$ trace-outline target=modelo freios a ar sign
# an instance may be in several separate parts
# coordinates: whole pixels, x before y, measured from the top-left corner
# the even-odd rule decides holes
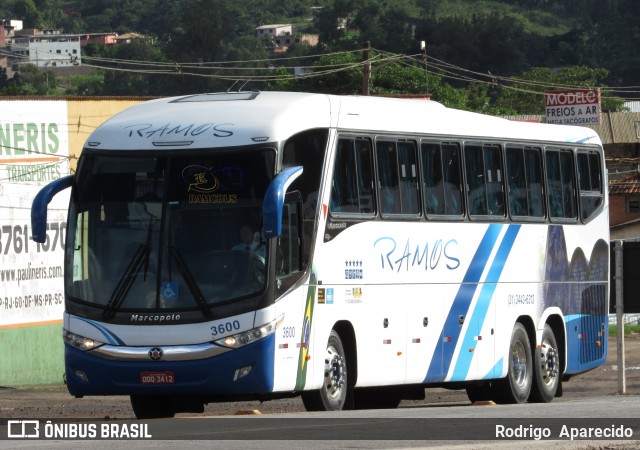
[[[570,125],[596,125],[600,123],[601,119],[601,96],[600,89],[578,89],[572,90],[549,91],[545,92],[546,119],[546,123]]]

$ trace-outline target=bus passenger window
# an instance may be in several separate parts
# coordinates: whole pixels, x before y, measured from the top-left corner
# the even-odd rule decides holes
[[[564,149],[547,150],[545,157],[548,187],[549,214],[552,219],[576,219],[576,195],[574,171],[573,158],[573,151]]]
[[[485,216],[491,216],[495,218],[502,218],[505,214],[504,202],[503,173],[501,155],[501,146],[485,144],[481,145],[465,145],[465,159],[467,182],[467,192],[470,215]]]
[[[381,212],[385,214],[406,214],[417,216],[420,211],[417,189],[417,164],[416,149],[413,142],[377,141],[376,146],[377,167],[378,175],[378,188]]]
[[[527,208],[526,183],[523,152],[521,148],[515,148],[507,147],[506,152],[506,159],[507,165],[509,204],[509,209],[511,216],[525,216]]]
[[[339,139],[335,157],[330,204],[331,213],[353,213],[374,214],[373,199],[373,176],[371,150],[371,142],[367,139]]]
[[[528,215],[532,217],[544,217],[545,213],[544,209],[543,186],[541,148],[532,148],[530,149],[525,149],[525,164],[527,181],[528,209]]]
[[[577,154],[580,195],[580,206],[581,218],[585,220],[595,212],[602,203],[603,196],[602,179],[600,171],[600,155],[596,152],[582,152]]]
[[[398,142],[398,149],[399,183],[400,186],[401,208],[403,214],[419,215],[420,211],[417,180],[418,176],[416,149],[414,142]]]
[[[506,150],[507,177],[509,200],[509,212],[512,217],[523,217],[542,218],[544,214],[542,191],[541,160],[541,149],[537,148],[529,148],[518,146],[508,146]]]
[[[462,194],[461,187],[460,152],[458,144],[427,142],[422,142],[421,147],[422,175],[424,206],[427,215],[463,216],[463,209]]]

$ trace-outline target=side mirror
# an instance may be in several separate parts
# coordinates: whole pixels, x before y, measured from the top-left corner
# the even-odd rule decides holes
[[[44,243],[46,238],[47,207],[53,197],[61,191],[73,185],[74,175],[70,175],[54,181],[48,184],[39,191],[33,201],[31,211],[31,218],[32,238],[35,242]]]
[[[282,215],[286,191],[291,183],[303,173],[303,166],[297,166],[285,169],[278,174],[272,181],[268,187],[263,202],[263,236],[268,239],[282,235]]]

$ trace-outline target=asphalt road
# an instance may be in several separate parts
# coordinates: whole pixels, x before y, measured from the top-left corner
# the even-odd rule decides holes
[[[17,438],[3,439],[9,432],[7,426],[0,426],[0,447],[21,448],[86,448],[92,438],[117,437],[126,439],[98,441],[101,448],[150,448],[199,447],[233,449],[263,448],[272,449],[305,447],[309,449],[366,448],[505,448],[509,447],[527,448],[588,449],[623,449],[640,448],[640,395],[587,398],[555,401],[549,404],[501,405],[436,405],[388,410],[345,411],[338,413],[289,413],[258,416],[217,416],[139,421],[81,421],[58,419],[49,424],[44,420],[39,421],[39,434],[48,438],[37,440]],[[73,426],[78,434],[89,434],[88,439],[64,440],[72,433]],[[19,436],[19,424],[15,421],[12,425],[12,436]]]
[[[349,411],[337,413],[305,413],[298,398],[262,403],[255,402],[209,405],[203,415],[180,415],[175,419],[142,422],[144,430],[139,429],[141,422],[134,421],[128,399],[124,397],[96,397],[77,399],[70,397],[62,386],[10,388],[0,389],[0,425],[0,448],[87,448],[88,440],[64,440],[70,431],[65,426],[93,425],[95,434],[99,437],[103,424],[110,433],[128,439],[118,440],[101,440],[95,443],[101,448],[173,448],[177,447],[236,448],[306,448],[310,449],[359,448],[462,448],[487,449],[491,448],[574,449],[640,449],[640,335],[626,339],[626,395],[618,394],[618,363],[614,338],[609,343],[609,358],[604,366],[577,377],[564,385],[564,396],[548,404],[471,406],[463,391],[428,389],[426,402],[402,402],[400,408],[391,410]],[[50,440],[8,439],[7,420],[36,420],[43,431],[48,419],[59,428]],[[560,435],[563,425],[569,430],[586,428],[631,431],[633,441],[587,439],[571,441]],[[231,417],[237,410],[259,410],[263,415]],[[561,437],[565,440],[536,439],[535,433],[544,433],[548,429],[549,439]],[[133,433],[143,431],[153,438],[132,439]],[[503,435],[496,440],[497,426],[503,426]],[[527,434],[524,440],[517,440],[517,431]],[[128,429],[131,423],[139,428]]]

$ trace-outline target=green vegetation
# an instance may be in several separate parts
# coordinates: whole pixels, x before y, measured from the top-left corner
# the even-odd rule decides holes
[[[371,45],[370,93],[374,95],[403,94],[428,94],[447,105],[492,114],[543,114],[543,91],[570,88],[603,88],[603,110],[620,110],[624,98],[635,96],[637,90],[619,87],[640,85],[640,36],[636,25],[640,16],[640,3],[636,0],[400,0],[382,2],[377,0],[74,0],[6,0],[0,3],[0,17],[22,19],[26,28],[57,28],[67,33],[136,32],[145,35],[145,39],[109,47],[93,44],[83,48],[83,64],[96,67],[94,76],[56,81],[52,73],[42,79],[25,69],[19,79],[7,79],[0,71],[0,95],[172,95],[243,87],[247,89],[279,89],[352,94],[361,93],[363,67],[361,50],[366,41]],[[284,53],[269,53],[270,39],[255,36],[255,27],[261,24],[293,23],[295,32],[316,33],[321,38],[318,46],[296,45]],[[294,67],[304,72],[303,76],[294,76]],[[426,54],[421,52],[420,41],[426,42]]]
[[[624,335],[627,336],[631,334],[640,334],[640,325],[625,325],[624,328]],[[617,325],[609,325],[609,336],[617,336]]]

